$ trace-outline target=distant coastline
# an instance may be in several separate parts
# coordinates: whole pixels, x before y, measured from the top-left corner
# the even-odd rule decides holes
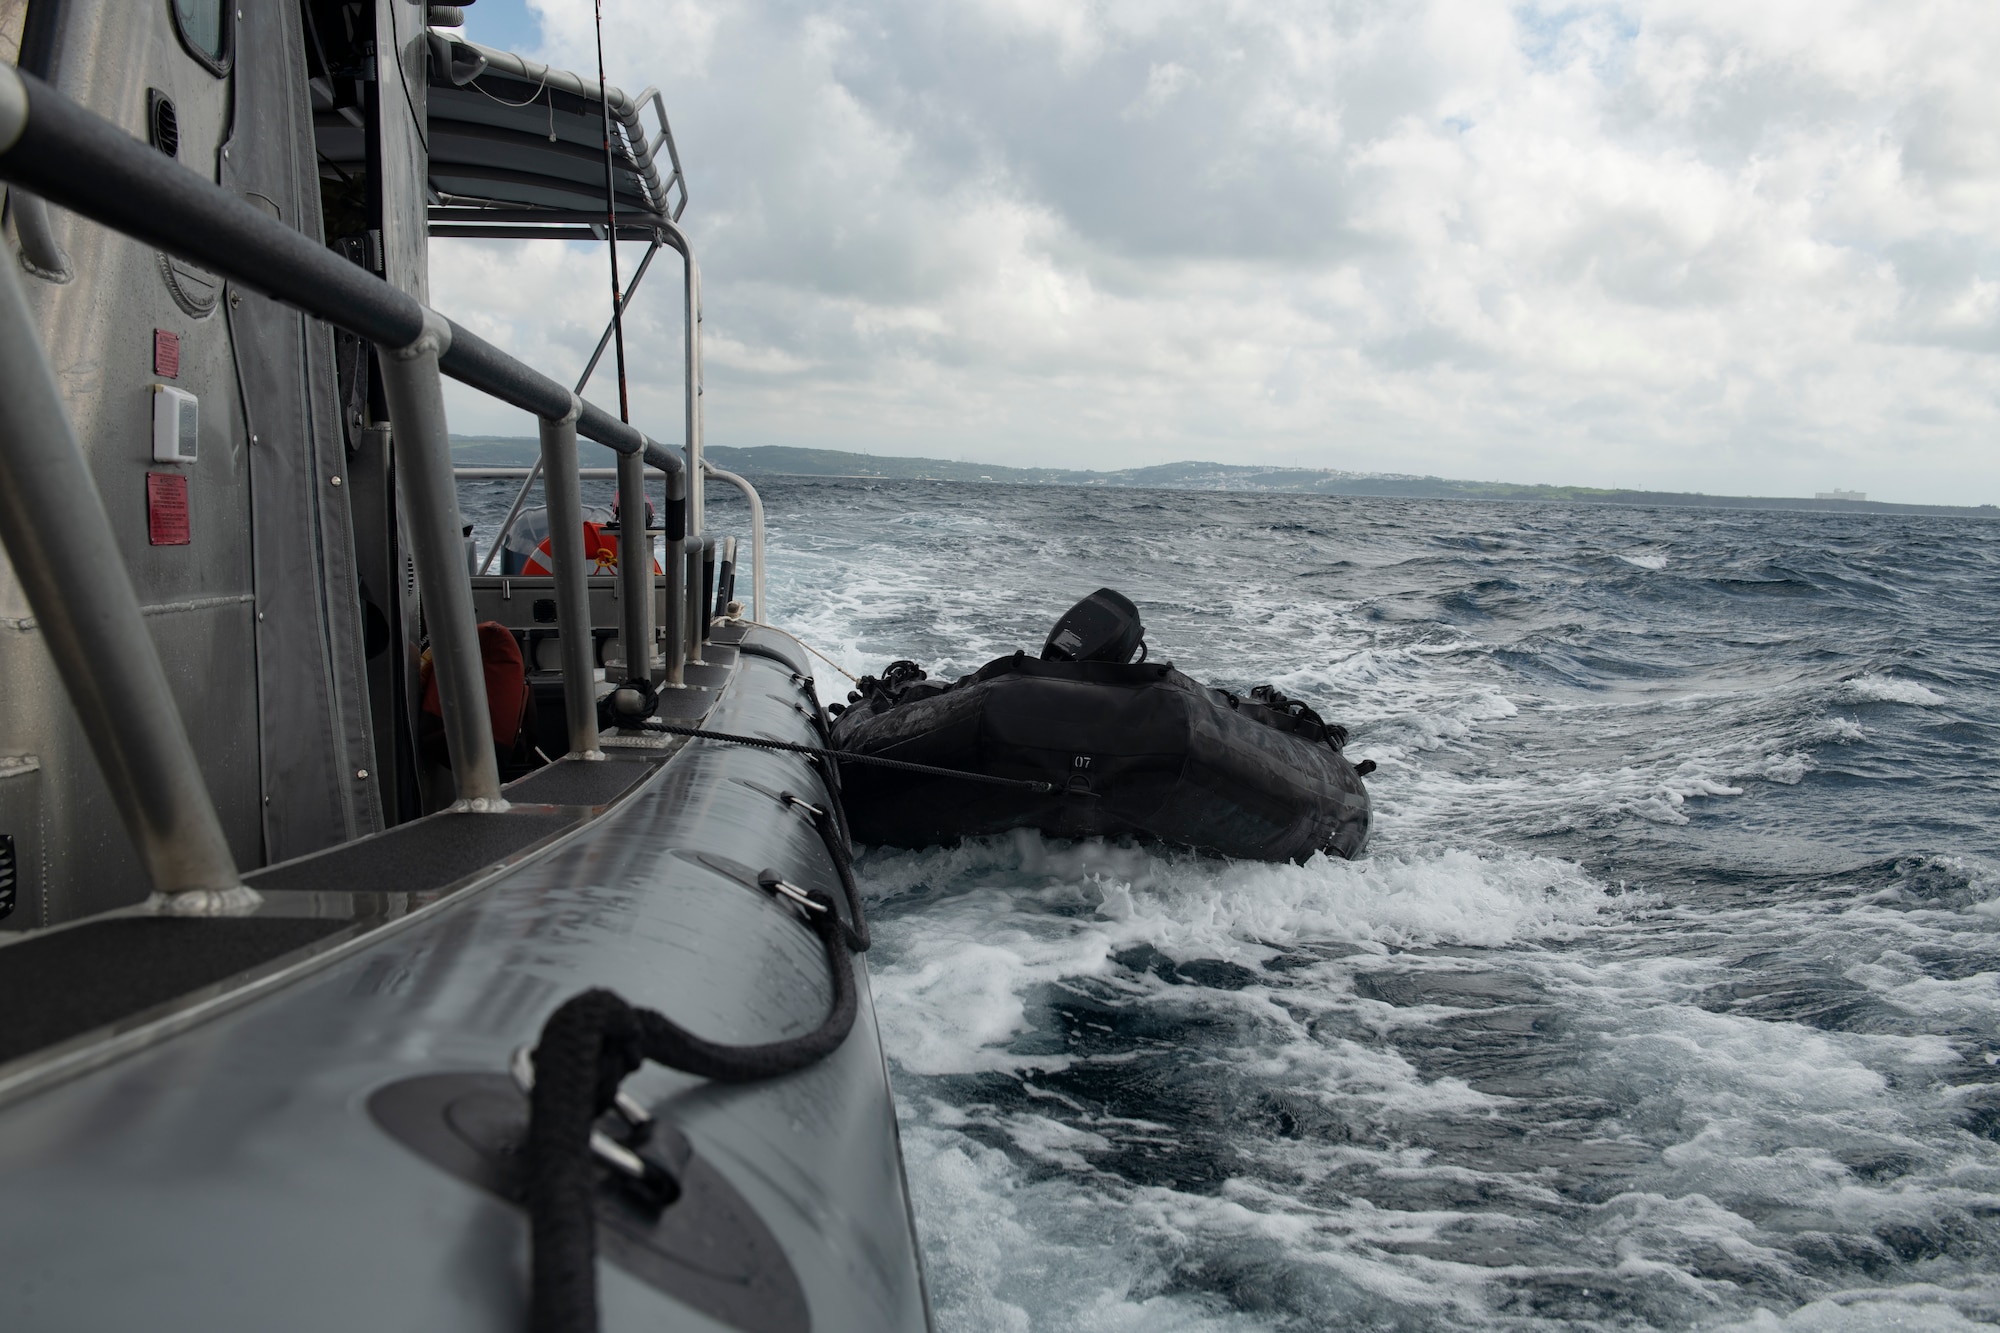
[[[716,465],[750,476],[776,475],[877,480],[918,480],[1025,485],[1057,485],[1501,501],[1528,501],[2000,518],[2000,507],[1925,505],[1829,498],[1740,496],[1459,480],[1428,476],[1353,473],[1324,469],[1250,466],[1191,461],[1112,471],[1032,468],[780,446],[733,447],[709,445],[706,454]],[[533,437],[454,436],[454,460],[469,467],[531,464],[540,453]]]

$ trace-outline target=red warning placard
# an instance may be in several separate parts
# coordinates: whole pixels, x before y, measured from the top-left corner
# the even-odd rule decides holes
[[[178,377],[180,366],[180,340],[177,334],[167,330],[154,329],[154,373],[162,378],[173,379]]]
[[[147,490],[150,543],[154,545],[186,545],[191,543],[188,480],[184,475],[149,471],[147,475]]]

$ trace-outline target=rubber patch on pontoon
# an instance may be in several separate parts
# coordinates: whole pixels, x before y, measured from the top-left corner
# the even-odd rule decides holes
[[[602,806],[614,800],[653,771],[653,764],[626,760],[587,761],[563,759],[505,787],[505,797],[513,803],[588,806]]]
[[[220,918],[118,917],[31,936],[0,951],[0,1062],[8,1061],[119,1020],[262,965],[352,924],[339,918]]]
[[[673,1182],[678,1194],[663,1208],[646,1208],[610,1179],[596,1186],[597,1243],[601,1256],[633,1277],[744,1333],[809,1333],[813,1323],[801,1284],[777,1238],[727,1176],[698,1153],[672,1122],[656,1119],[632,1149]],[[432,1165],[515,1205],[524,1203],[528,1102],[506,1074],[447,1073],[421,1076],[385,1086],[369,1097],[368,1110],[378,1126]]]
[[[504,814],[443,813],[319,854],[246,875],[245,881],[261,891],[349,892],[358,888],[388,892],[421,892],[438,889],[463,879],[577,822],[574,814],[550,812],[515,812]]]

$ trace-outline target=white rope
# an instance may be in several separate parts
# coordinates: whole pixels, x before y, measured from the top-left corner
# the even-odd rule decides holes
[[[512,108],[521,108],[530,106],[542,99],[543,95],[548,89],[548,70],[545,66],[541,80],[536,90],[529,98],[521,102],[512,102],[498,96],[480,86],[477,77],[468,84],[484,96],[500,105]],[[554,122],[553,94],[549,91],[547,99],[549,108],[548,139],[554,143],[557,138]]]
[[[766,622],[747,619],[743,622],[783,635],[826,662],[851,682],[858,684],[859,679],[843,667],[834,659],[788,631]]]

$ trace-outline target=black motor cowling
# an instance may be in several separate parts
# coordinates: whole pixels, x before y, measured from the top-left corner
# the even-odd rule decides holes
[[[1075,604],[1054,626],[1040,655],[1044,661],[1062,661],[1128,663],[1144,648],[1144,629],[1137,607],[1123,595],[1109,588],[1102,588]]]

